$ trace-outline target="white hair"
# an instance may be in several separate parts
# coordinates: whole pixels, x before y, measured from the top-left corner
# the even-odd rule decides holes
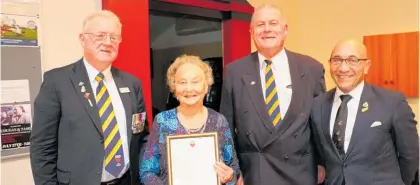
[[[122,28],[122,25],[119,18],[116,14],[111,11],[107,10],[99,10],[101,11],[97,11],[90,14],[86,17],[83,23],[83,30],[85,30],[88,24],[94,19],[98,17],[101,17],[106,18],[112,20],[117,24],[120,29]]]

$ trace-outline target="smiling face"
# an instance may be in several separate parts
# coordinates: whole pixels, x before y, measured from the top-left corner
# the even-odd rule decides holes
[[[83,48],[84,48],[84,56],[88,62],[92,64],[94,67],[99,66],[110,66],[116,58],[118,54],[118,50],[121,39],[121,28],[115,20],[111,18],[103,16],[96,16],[89,20],[84,27],[84,32],[80,34],[79,38]]]
[[[174,85],[175,95],[178,99],[180,103],[180,106],[185,106],[190,107],[192,106],[203,105],[203,100],[206,94],[208,89],[208,85],[205,78],[205,74],[203,70],[198,66],[194,64],[190,63],[186,63],[179,66],[179,67],[175,75],[175,83]]]
[[[343,41],[337,44],[333,51],[331,55],[330,64],[330,71],[331,75],[335,82],[338,88],[344,93],[348,93],[352,90],[364,80],[364,76],[368,73],[371,63],[370,60],[367,60],[367,54],[366,49],[364,45],[355,41],[349,40],[347,41]]]
[[[251,34],[255,45],[258,51],[263,54],[269,52],[273,52],[277,53],[283,48],[285,39],[287,35],[288,31],[287,24],[285,19],[279,10],[273,7],[262,7],[255,12],[252,18],[251,25]]]

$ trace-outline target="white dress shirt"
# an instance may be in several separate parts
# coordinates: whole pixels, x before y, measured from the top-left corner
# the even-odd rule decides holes
[[[121,173],[119,177],[115,177],[109,173],[105,170],[105,161],[103,169],[101,181],[104,182],[112,180],[120,177],[128,170],[129,166],[129,152],[127,135],[127,131],[125,111],[122,101],[119,94],[118,89],[114,81],[111,71],[111,66],[102,72],[104,75],[104,79],[103,81],[105,85],[110,96],[119,129],[119,132],[121,136],[125,166]],[[92,66],[83,58],[85,64],[90,83],[92,87],[93,92],[96,98],[96,91],[98,84],[95,78],[100,72]],[[106,155],[104,158],[105,159]]]
[[[283,49],[276,55],[270,59],[272,62],[271,67],[276,85],[277,93],[279,100],[281,119],[283,119],[289,107],[291,101],[292,93],[291,78],[289,66],[288,58],[284,49]],[[266,93],[265,84],[266,84],[265,77],[265,69],[267,65],[264,61],[266,58],[262,54],[258,53],[260,72],[261,83],[262,87],[262,91],[265,99],[265,91]]]
[[[347,151],[351,138],[359,106],[359,104],[362,93],[364,87],[364,83],[363,81],[350,92],[347,94],[352,97],[348,103],[347,102],[348,110],[348,114],[346,126],[345,130],[344,149],[345,153]],[[344,93],[338,88],[336,88],[336,91],[333,104],[331,113],[330,126],[330,135],[332,138],[332,134],[336,117],[338,115],[336,115],[341,103],[340,95],[344,95],[346,93]]]

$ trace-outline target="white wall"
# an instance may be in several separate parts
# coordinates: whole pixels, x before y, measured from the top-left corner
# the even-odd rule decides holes
[[[85,16],[89,13],[93,11],[102,9],[102,5],[101,0],[41,0],[40,11],[40,40],[42,63],[43,71],[44,71],[69,64],[79,59],[82,55],[81,48],[77,38],[82,28],[82,23]],[[28,155],[23,155],[23,156],[7,158],[1,160],[1,165],[0,169],[1,175],[1,185],[34,185]]]

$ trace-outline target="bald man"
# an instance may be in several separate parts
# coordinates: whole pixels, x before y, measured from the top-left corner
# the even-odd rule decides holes
[[[372,62],[367,57],[367,51],[363,44],[354,40],[342,40],[334,48],[329,59],[330,73],[337,87],[314,99],[311,115],[311,124],[318,151],[321,155],[326,171],[325,185],[371,185],[375,184],[386,185],[411,185],[419,166],[419,140],[413,113],[402,93],[385,89],[365,82],[364,77],[368,72]]]
[[[314,153],[308,121],[310,111],[312,106],[313,98],[325,92],[324,69],[321,63],[309,56],[293,52],[284,48],[284,44],[288,31],[286,19],[280,10],[273,5],[265,4],[255,10],[252,18],[250,31],[257,50],[249,55],[227,65],[225,77],[223,85],[220,111],[228,120],[231,125],[236,144],[242,175],[237,184],[254,185],[317,185],[317,161]]]

